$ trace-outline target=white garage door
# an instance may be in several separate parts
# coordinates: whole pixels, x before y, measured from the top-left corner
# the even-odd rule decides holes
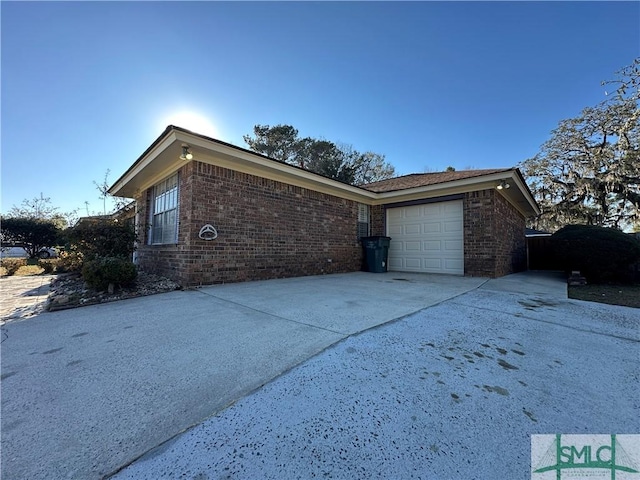
[[[389,251],[388,269],[392,271],[442,273],[464,275],[463,230],[463,213],[462,200],[451,201],[387,209],[387,235],[392,238]]]

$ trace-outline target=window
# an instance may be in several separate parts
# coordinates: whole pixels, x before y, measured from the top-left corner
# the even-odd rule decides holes
[[[178,175],[176,174],[153,187],[153,199],[151,207],[151,224],[149,244],[166,244],[177,243],[178,182]]]
[[[358,239],[369,236],[369,214],[369,206],[364,204],[358,204],[358,216],[357,231]]]

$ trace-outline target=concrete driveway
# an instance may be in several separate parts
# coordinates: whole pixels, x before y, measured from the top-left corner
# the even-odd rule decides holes
[[[421,310],[482,286],[486,279],[390,273],[386,274],[355,273],[218,286],[170,293],[71,310],[41,314],[30,319],[10,321],[2,327],[2,418],[2,462],[0,475],[4,479],[88,479],[105,477],[186,429],[197,424],[323,350],[353,334]]]
[[[487,282],[478,288],[400,320],[347,338],[209,419],[151,452],[113,477],[119,479],[299,479],[315,478],[354,479],[507,479],[556,478],[556,473],[532,474],[530,434],[640,433],[640,310],[568,300],[563,280],[525,273]],[[635,449],[626,447],[626,466],[637,468],[640,463],[640,441],[636,440]],[[590,479],[595,475],[604,471],[587,471]]]

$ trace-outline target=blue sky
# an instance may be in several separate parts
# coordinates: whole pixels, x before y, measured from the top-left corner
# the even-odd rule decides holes
[[[112,184],[171,122],[243,147],[243,134],[251,133],[254,124],[292,124],[305,136],[319,137],[383,154],[400,174],[446,169],[510,167],[536,154],[557,123],[606,98],[601,83],[640,54],[640,2],[334,2],[1,2],[2,212],[41,193],[64,211],[78,209],[80,214],[100,212],[103,206],[93,182],[102,180],[108,168]]]

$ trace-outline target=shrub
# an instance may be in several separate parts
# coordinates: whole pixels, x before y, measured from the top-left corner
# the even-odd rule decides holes
[[[56,259],[40,259],[38,262],[38,266],[41,267],[46,274],[51,274],[55,272],[57,272],[58,262],[59,264],[59,259],[55,258]]]
[[[57,260],[56,269],[56,273],[79,272],[81,271],[83,264],[83,258],[82,254],[76,251],[73,250],[69,251],[64,251],[60,252]]]
[[[9,276],[16,274],[14,273],[21,267],[26,265],[26,258],[5,258],[0,261],[0,266],[6,269],[7,273],[5,274]]]
[[[78,252],[83,255],[84,259],[94,259],[100,257],[117,257],[130,258],[134,250],[134,244],[136,237],[133,226],[127,222],[118,222],[114,220],[106,219],[98,219],[100,220],[86,221],[77,224],[77,225],[65,232],[70,245]]]
[[[614,229],[594,226],[576,225],[571,225],[561,229],[551,237],[551,242],[554,252],[563,264],[566,271],[579,270],[591,283],[612,282],[629,282],[632,278],[632,265],[640,259],[640,242],[631,236]]]
[[[130,285],[135,281],[137,274],[135,265],[129,261],[119,257],[99,257],[85,262],[82,268],[82,275],[86,283],[92,288],[99,291],[109,290],[111,292],[116,287],[122,287]]]
[[[19,267],[15,272],[13,276],[34,276],[42,274],[44,271],[44,269],[37,265],[27,265]]]
[[[0,277],[8,276],[8,272],[6,268],[1,266],[0,267]]]

